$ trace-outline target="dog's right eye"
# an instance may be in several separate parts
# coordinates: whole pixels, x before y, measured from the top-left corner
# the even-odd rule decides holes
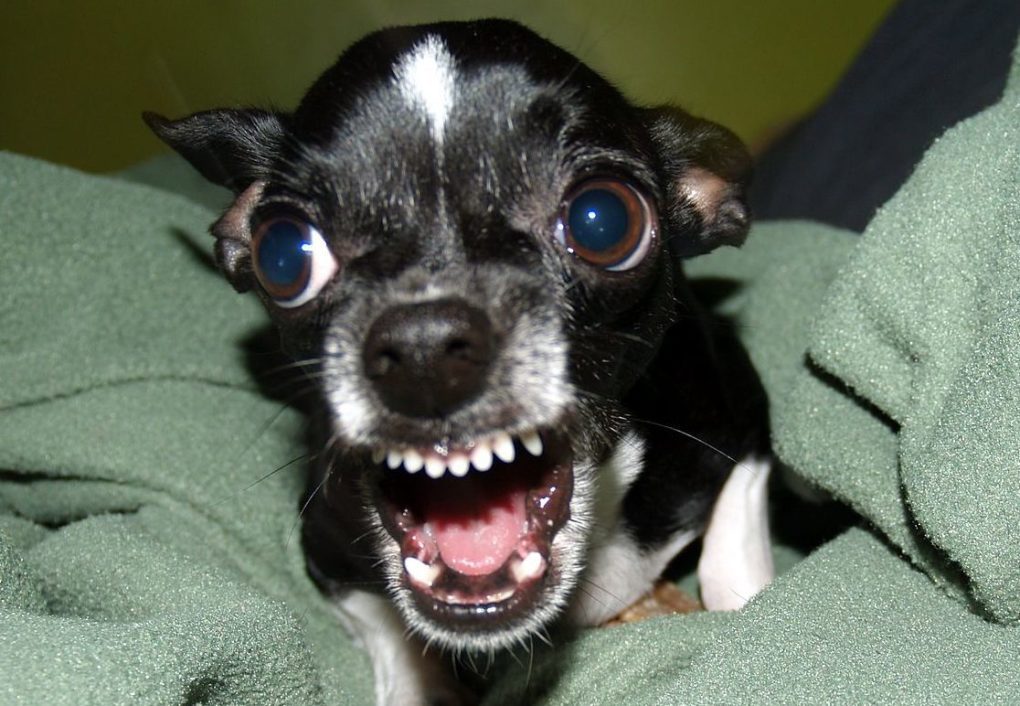
[[[266,221],[257,228],[254,234],[252,244],[253,263],[256,276],[262,287],[277,305],[286,308],[294,308],[306,303],[316,296],[337,271],[338,264],[321,234],[315,227],[306,222],[284,217]]]

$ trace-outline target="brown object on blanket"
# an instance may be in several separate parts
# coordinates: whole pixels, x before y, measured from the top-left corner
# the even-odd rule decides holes
[[[604,623],[604,627],[611,627],[636,622],[650,618],[674,614],[692,613],[705,610],[700,601],[682,590],[674,583],[667,581],[660,581],[647,593],[612,619]]]

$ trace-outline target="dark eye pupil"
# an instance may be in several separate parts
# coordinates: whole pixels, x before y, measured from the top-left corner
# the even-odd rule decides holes
[[[626,206],[621,198],[611,190],[595,188],[588,190],[576,197],[570,207],[568,215],[569,226],[573,239],[585,249],[596,252],[608,250],[621,243],[627,236],[629,225],[629,216]]]
[[[281,220],[271,225],[262,237],[258,251],[258,267],[267,284],[283,287],[294,285],[304,276],[308,259],[311,255],[311,241],[305,229],[295,222]]]

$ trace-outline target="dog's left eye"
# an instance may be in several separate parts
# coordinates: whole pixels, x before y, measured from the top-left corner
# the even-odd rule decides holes
[[[260,284],[277,305],[286,308],[298,307],[314,298],[337,271],[338,264],[320,232],[311,224],[298,220],[284,217],[266,221],[256,229],[252,243],[253,264],[256,276]]]
[[[557,226],[557,236],[570,252],[593,264],[611,271],[624,271],[636,266],[646,257],[656,233],[656,220],[655,213],[644,195],[625,181],[608,178],[586,180],[568,192]]]

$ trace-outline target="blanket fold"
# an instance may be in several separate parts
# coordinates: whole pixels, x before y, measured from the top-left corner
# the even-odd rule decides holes
[[[828,376],[808,369],[795,384],[800,403],[789,408],[790,423],[776,426],[777,448],[791,464],[859,510],[950,591],[967,594],[991,618],[1015,625],[1020,616],[1020,371],[1020,93],[1014,76],[1001,103],[951,129],[929,150],[911,178],[874,218],[814,319],[809,361]],[[866,473],[873,477],[865,487],[856,487]],[[853,440],[854,429],[868,436]]]
[[[0,580],[0,703],[75,704],[322,704],[370,701],[367,659],[338,628],[330,608],[306,575],[299,539],[297,511],[305,483],[299,467],[287,464],[305,454],[301,416],[261,394],[247,359],[267,353],[249,348],[264,324],[258,304],[224,290],[221,277],[199,255],[209,244],[205,232],[214,214],[176,195],[120,181],[85,175],[13,155],[0,155],[0,208],[5,214],[0,279]]]

